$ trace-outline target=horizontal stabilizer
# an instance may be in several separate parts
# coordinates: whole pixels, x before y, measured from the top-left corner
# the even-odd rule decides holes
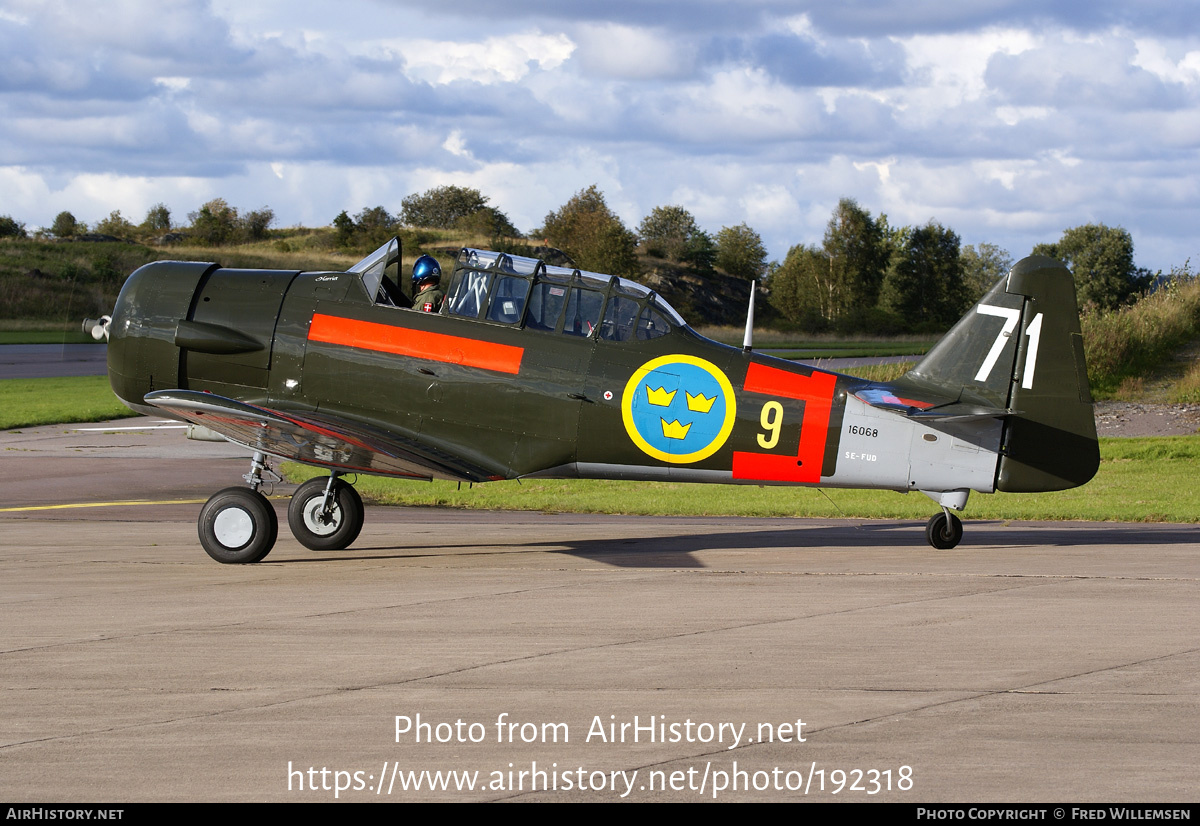
[[[892,411],[918,421],[967,421],[991,418],[1003,418],[1019,413],[1008,409],[979,404],[962,402],[928,393],[921,399],[908,398],[911,394],[900,396],[901,390],[889,384],[874,384],[854,391],[852,395],[871,407]]]
[[[854,396],[871,407],[893,411],[906,415],[931,409],[955,402],[956,398],[930,393],[922,393],[920,398],[916,398],[917,394],[909,393],[900,390],[891,384],[871,384],[852,392]]]
[[[968,421],[995,418],[1002,418],[1020,415],[1020,411],[989,407],[977,404],[959,403],[953,403],[926,410],[913,412],[908,414],[909,418],[921,421]]]

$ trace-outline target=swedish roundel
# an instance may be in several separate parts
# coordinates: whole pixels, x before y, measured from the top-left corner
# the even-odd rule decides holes
[[[736,402],[730,382],[721,370],[706,360],[686,355],[670,355],[651,360],[636,370],[627,383],[622,399],[622,414],[627,433],[643,452],[660,460],[673,463],[690,463],[702,460],[716,452],[727,440],[736,418]]]

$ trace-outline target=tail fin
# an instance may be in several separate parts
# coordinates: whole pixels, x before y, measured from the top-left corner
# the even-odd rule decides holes
[[[996,489],[1025,492],[1068,489],[1089,481],[1099,466],[1099,453],[1073,280],[1066,267],[1051,258],[1033,255],[1019,262],[899,383],[984,407],[1007,409]]]

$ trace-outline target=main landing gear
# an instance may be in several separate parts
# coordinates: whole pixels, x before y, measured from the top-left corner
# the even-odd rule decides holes
[[[260,491],[264,472],[280,482],[280,477],[267,467],[264,454],[256,453],[253,458],[251,471],[243,477],[251,487],[232,487],[221,490],[209,499],[202,509],[198,522],[199,539],[206,552],[218,562],[229,564],[257,563],[268,555],[278,536],[278,519],[272,505]],[[292,497],[288,510],[288,523],[293,534],[300,543],[313,550],[343,550],[358,537],[364,522],[364,510],[361,498],[352,486],[340,480],[338,472],[333,471],[328,478],[315,478],[301,485]]]

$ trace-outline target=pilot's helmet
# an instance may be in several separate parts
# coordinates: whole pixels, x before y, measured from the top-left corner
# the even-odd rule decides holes
[[[440,266],[435,258],[427,254],[419,257],[413,266],[412,282],[414,287],[427,280],[440,280],[441,274]]]

